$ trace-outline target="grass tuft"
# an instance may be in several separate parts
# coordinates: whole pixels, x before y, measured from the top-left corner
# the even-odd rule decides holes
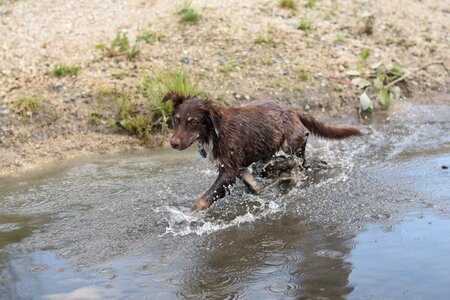
[[[191,1],[185,1],[182,7],[178,12],[181,17],[180,21],[184,23],[196,23],[199,21],[201,17],[199,13],[198,13],[193,9],[191,5],[192,5]]]
[[[282,8],[292,9],[296,9],[296,0],[279,0],[279,6]]]
[[[304,31],[310,31],[312,28],[312,21],[308,19],[305,17],[304,17],[299,20],[299,22],[298,29]]]
[[[47,73],[56,77],[76,76],[78,75],[80,71],[80,67],[78,66],[72,66],[61,64],[57,64],[52,71],[51,71]]]
[[[165,34],[161,31],[154,31],[146,30],[146,31],[139,32],[141,33],[136,37],[136,41],[139,42],[144,42],[147,44],[152,44],[156,42],[162,41],[165,37]]]
[[[16,99],[15,104],[17,109],[17,113],[21,114],[22,115],[27,115],[31,116],[42,104],[42,98],[35,96],[21,96]]]

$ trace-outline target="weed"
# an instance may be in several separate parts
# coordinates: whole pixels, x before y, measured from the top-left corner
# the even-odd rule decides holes
[[[344,35],[340,34],[339,34],[336,36],[335,43],[341,44],[345,43],[346,39],[346,37]]]
[[[119,72],[117,73],[113,73],[111,76],[116,79],[120,80],[124,79],[127,75],[127,73],[123,72]]]
[[[389,83],[399,78],[404,75],[404,71],[402,67],[398,64],[394,63],[390,69],[388,70],[386,75]]]
[[[227,62],[227,64],[219,68],[218,71],[224,73],[229,73],[237,70],[237,64],[235,60],[230,60],[232,61]]]
[[[133,59],[137,58],[140,53],[140,51],[139,47],[135,44],[126,54],[127,54],[127,58],[130,60],[135,60]]]
[[[375,18],[373,15],[369,15],[369,16],[364,17],[359,20],[359,33],[362,34],[372,35],[374,30],[375,22]]]
[[[140,86],[142,93],[146,99],[146,106],[152,115],[153,122],[154,122],[153,126],[158,126],[163,131],[167,129],[168,120],[172,109],[171,101],[163,103],[161,101],[168,91],[173,91],[188,96],[199,95],[199,90],[197,85],[192,83],[187,73],[182,70],[176,70],[174,71],[158,72],[152,76],[144,78]]]
[[[292,9],[296,9],[296,0],[279,0],[279,6],[282,8]]]
[[[76,76],[78,75],[80,71],[80,67],[78,66],[72,66],[61,64],[57,64],[52,71],[47,72],[47,74],[54,75],[52,76],[59,77],[72,76]]]
[[[335,15],[336,17],[336,15],[338,11],[338,6],[337,4],[333,4],[331,8],[327,10],[324,14],[324,19],[327,20],[331,20]]]
[[[268,35],[259,34],[256,38],[255,41],[256,44],[267,44],[273,46],[275,45],[275,42],[272,36]]]
[[[164,39],[165,35],[162,31],[151,31],[147,30],[142,32],[136,37],[136,41],[139,42],[144,42],[148,44],[152,44],[156,42],[161,41]]]
[[[298,29],[304,31],[310,31],[312,28],[312,21],[308,19],[305,17],[304,17],[299,20],[299,22]]]
[[[271,57],[267,56],[263,59],[263,62],[262,60],[263,65],[270,66],[274,64],[274,60]]]
[[[186,23],[197,23],[200,19],[201,16],[192,8],[191,3],[192,5],[191,1],[185,1],[182,8],[178,11],[179,15],[181,15],[181,22]]]
[[[313,0],[308,0],[307,2],[307,6],[310,8],[314,8],[315,6],[315,2],[317,1]]]
[[[32,115],[42,104],[42,98],[35,96],[22,96],[18,98],[17,98],[15,102],[15,104],[17,108],[17,113],[24,115],[32,116]]]
[[[89,113],[89,120],[91,123],[96,125],[100,125],[101,121],[100,122],[101,114],[97,111],[95,110]]]
[[[309,69],[304,66],[300,66],[302,67],[297,68],[295,72],[297,76],[300,81],[308,81],[310,78],[310,73]]]
[[[362,49],[360,53],[360,55],[361,59],[365,62],[370,55],[370,50],[368,49]]]
[[[105,46],[104,44],[100,44],[96,45],[96,49],[102,50],[105,56],[108,57],[126,56],[130,60],[134,59],[140,54],[140,50],[136,42],[131,48],[128,37],[126,32],[117,32],[115,39],[111,42],[109,47]]]

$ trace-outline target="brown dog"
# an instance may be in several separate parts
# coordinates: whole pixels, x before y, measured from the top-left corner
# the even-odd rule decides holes
[[[253,162],[270,160],[273,155],[281,149],[288,154],[303,155],[309,130],[314,134],[327,138],[336,139],[341,139],[362,134],[358,129],[350,127],[336,127],[319,122],[309,114],[273,101],[266,101],[252,102],[240,107],[222,107],[205,100],[201,100],[195,97],[187,97],[170,91],[164,98],[163,102],[171,100],[174,106],[173,116],[174,122],[174,132],[169,144],[175,149],[184,150],[195,142],[199,142],[200,154],[213,160],[217,166],[219,173],[218,177],[210,189],[200,198],[195,203],[195,209],[206,209],[216,200],[224,197],[229,188],[239,177],[252,192],[259,192],[257,184],[248,168]]]

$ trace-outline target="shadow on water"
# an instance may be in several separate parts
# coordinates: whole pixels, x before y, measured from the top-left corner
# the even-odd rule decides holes
[[[147,154],[94,158],[45,171],[0,181],[0,299],[22,298],[41,299],[115,298],[129,297],[163,299],[181,298],[204,299],[242,298],[249,299],[272,299],[325,297],[330,299],[349,298],[441,298],[448,294],[450,264],[446,259],[450,246],[450,238],[446,228],[450,227],[450,174],[441,167],[450,165],[450,119],[448,106],[426,106],[403,104],[398,111],[383,119],[360,127],[367,133],[365,137],[341,142],[312,139],[308,151],[312,168],[299,186],[286,192],[274,187],[267,189],[259,196],[248,194],[241,183],[233,188],[231,195],[219,202],[206,212],[194,215],[187,212],[194,199],[210,186],[215,176],[215,170],[191,151],[184,152],[156,149]],[[327,162],[325,167],[315,168],[321,159]]]

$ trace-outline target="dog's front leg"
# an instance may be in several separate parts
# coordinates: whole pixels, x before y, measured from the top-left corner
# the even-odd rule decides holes
[[[226,175],[224,171],[220,171],[218,177],[210,189],[200,198],[196,201],[193,210],[198,210],[205,209],[212,205],[213,202],[219,199],[224,197],[230,186],[234,184],[236,180],[237,175]]]
[[[245,168],[240,170],[240,178],[244,183],[250,190],[251,192],[255,194],[259,194],[260,193],[260,189],[255,179],[252,174],[248,168]]]

